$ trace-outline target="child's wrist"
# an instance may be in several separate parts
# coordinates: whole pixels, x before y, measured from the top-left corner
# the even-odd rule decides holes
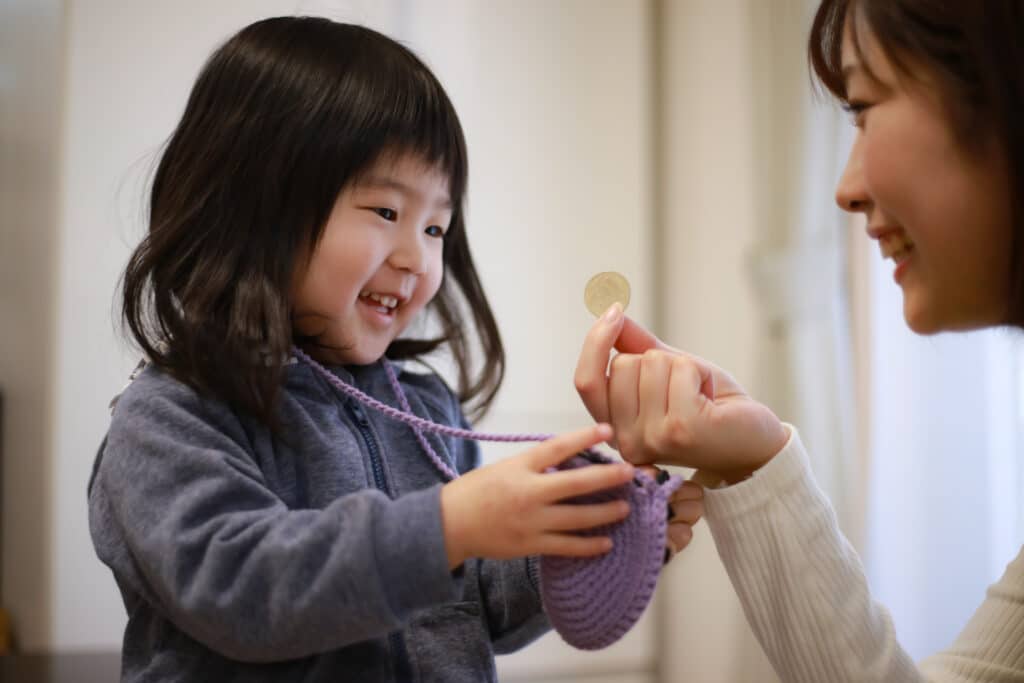
[[[463,564],[468,555],[462,547],[461,539],[465,536],[461,528],[459,517],[454,510],[456,506],[454,499],[457,495],[457,491],[452,487],[453,481],[441,487],[440,502],[444,545],[450,570],[454,570]]]

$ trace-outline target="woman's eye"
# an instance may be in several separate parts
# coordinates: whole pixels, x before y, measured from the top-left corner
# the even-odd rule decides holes
[[[843,104],[843,108],[851,118],[853,125],[859,128],[863,126],[865,114],[870,107],[868,103],[861,101],[848,101]]]
[[[388,221],[393,221],[397,219],[397,213],[394,209],[386,208],[375,208],[374,211],[383,218]]]
[[[442,227],[435,225],[426,228],[425,232],[429,235],[433,237],[444,237],[446,231]]]

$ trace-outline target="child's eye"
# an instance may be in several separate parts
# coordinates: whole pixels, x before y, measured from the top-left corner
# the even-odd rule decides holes
[[[429,235],[433,237],[444,237],[446,231],[441,226],[433,225],[426,228],[425,232]]]
[[[386,208],[375,208],[374,211],[383,218],[388,221],[393,221],[397,219],[397,213],[394,209]]]

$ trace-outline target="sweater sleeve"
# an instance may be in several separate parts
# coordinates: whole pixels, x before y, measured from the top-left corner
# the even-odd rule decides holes
[[[1020,555],[1009,565],[1003,577],[988,590],[987,597],[951,648],[927,659],[917,668],[897,641],[888,611],[872,599],[860,560],[839,529],[831,506],[813,479],[799,435],[794,428],[785,448],[752,478],[734,486],[706,491],[706,517],[721,557],[744,608],[747,619],[782,681],[816,682],[931,681],[937,683],[1024,680],[1024,558]]]
[[[838,528],[834,512],[813,479],[797,432],[792,428],[790,440],[778,455],[748,480],[726,488],[705,491],[706,517],[718,550],[754,632],[781,679],[811,683],[857,681],[899,682],[925,680],[904,650],[898,644],[889,613],[871,598],[860,560]]]
[[[297,658],[379,636],[402,627],[414,611],[457,599],[457,585],[445,565],[438,485],[391,500],[376,489],[343,495],[323,509],[289,509],[264,483],[261,472],[247,450],[246,436],[230,412],[183,391],[182,395],[150,394],[143,400],[121,399],[90,492],[90,525],[97,551],[117,577],[183,631],[226,657],[253,662]]]

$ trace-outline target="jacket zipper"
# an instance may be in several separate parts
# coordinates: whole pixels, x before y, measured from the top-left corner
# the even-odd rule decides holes
[[[346,404],[368,449],[375,486],[391,499],[392,495],[388,486],[378,446],[369,427],[369,420],[359,404],[347,400]],[[411,665],[404,637],[401,631],[393,631],[388,636],[389,646],[392,652],[392,658],[396,680],[401,681],[412,681]]]

